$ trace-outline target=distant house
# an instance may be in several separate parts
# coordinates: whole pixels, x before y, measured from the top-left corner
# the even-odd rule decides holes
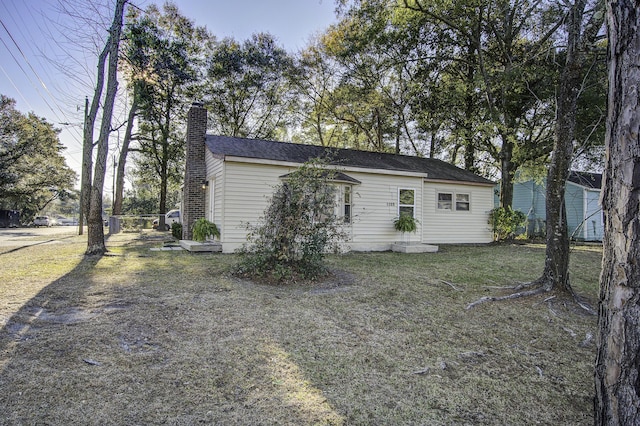
[[[393,223],[401,211],[411,214],[418,220],[418,231],[410,236],[412,242],[428,244],[447,243],[487,243],[492,241],[492,233],[487,222],[489,213],[493,206],[493,182],[440,160],[344,149],[333,149],[317,146],[210,135],[206,134],[206,111],[200,104],[194,104],[189,112],[186,167],[183,197],[183,238],[191,239],[191,224],[200,217],[205,217],[219,226],[223,252],[232,252],[246,241],[246,223],[256,223],[263,213],[276,186],[290,173],[306,161],[331,154],[332,162],[339,171],[334,182],[337,189],[336,211],[343,221],[349,236],[348,246],[355,251],[388,251],[392,244],[403,238],[394,228]]]
[[[568,234],[574,239],[588,241],[601,241],[603,234],[603,221],[602,212],[599,202],[602,180],[602,175],[597,173],[571,171],[567,183],[565,193],[565,203],[567,215]],[[530,180],[514,184],[513,208],[526,214],[528,219],[528,234],[533,235],[544,235],[545,231],[546,211],[546,184]]]

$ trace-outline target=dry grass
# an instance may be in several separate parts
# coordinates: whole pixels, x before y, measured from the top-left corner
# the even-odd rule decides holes
[[[560,296],[545,301],[548,296],[485,304],[467,312],[465,305],[485,295],[503,293],[499,287],[534,278],[542,271],[545,247],[532,245],[469,247],[442,247],[440,253],[412,255],[389,253],[351,254],[330,259],[331,266],[339,271],[332,280],[320,284],[277,287],[237,280],[227,275],[235,256],[148,251],[160,243],[121,234],[109,240],[110,255],[94,259],[82,257],[86,242],[79,236],[54,245],[40,245],[0,254],[0,326],[0,423],[5,424],[357,424],[592,424],[594,342],[584,337],[595,334],[596,319],[582,313]],[[595,304],[601,252],[597,247],[579,247],[572,252],[572,276],[576,290]]]

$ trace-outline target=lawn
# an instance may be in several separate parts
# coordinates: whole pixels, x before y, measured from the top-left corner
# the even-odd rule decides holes
[[[84,258],[84,237],[18,249],[0,248],[0,424],[258,424],[325,425],[592,424],[593,373],[596,321],[560,295],[545,295],[512,301],[486,303],[466,311],[465,306],[483,296],[506,294],[505,286],[538,277],[544,263],[544,245],[442,246],[440,253],[416,254],[379,253],[349,254],[328,259],[334,275],[324,282],[277,287],[236,279],[228,273],[236,258],[230,255],[151,251],[162,244],[148,234],[119,234],[108,239],[109,254],[100,258]],[[596,305],[601,248],[592,246],[573,247],[571,275],[575,290]]]

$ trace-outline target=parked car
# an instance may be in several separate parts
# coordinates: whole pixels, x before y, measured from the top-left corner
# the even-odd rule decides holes
[[[180,210],[176,209],[171,210],[165,214],[165,230],[170,230],[173,223],[181,223]],[[152,224],[153,229],[157,229],[159,225],[159,219],[155,219]]]
[[[36,228],[37,227],[43,226],[48,227],[52,226],[53,222],[48,216],[36,216],[34,219],[33,224]]]
[[[78,224],[78,220],[74,218],[58,218],[57,223],[63,226],[77,226]]]

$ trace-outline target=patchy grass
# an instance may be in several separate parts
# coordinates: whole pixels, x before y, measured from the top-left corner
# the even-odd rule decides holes
[[[536,278],[543,268],[543,245],[443,246],[440,253],[412,255],[393,253],[350,254],[328,259],[336,273],[331,280],[314,285],[268,286],[232,278],[228,272],[235,261],[235,256],[148,251],[161,243],[129,234],[109,238],[110,255],[84,259],[85,240],[77,236],[59,244],[42,245],[1,253],[0,288],[0,316],[3,320],[0,336],[0,404],[3,424],[330,424],[592,424],[594,341],[596,321],[559,296],[548,300],[549,295],[512,301],[483,304],[467,312],[465,305],[485,295],[505,293],[501,287]],[[572,273],[576,291],[595,304],[601,252],[597,247],[574,247]]]

